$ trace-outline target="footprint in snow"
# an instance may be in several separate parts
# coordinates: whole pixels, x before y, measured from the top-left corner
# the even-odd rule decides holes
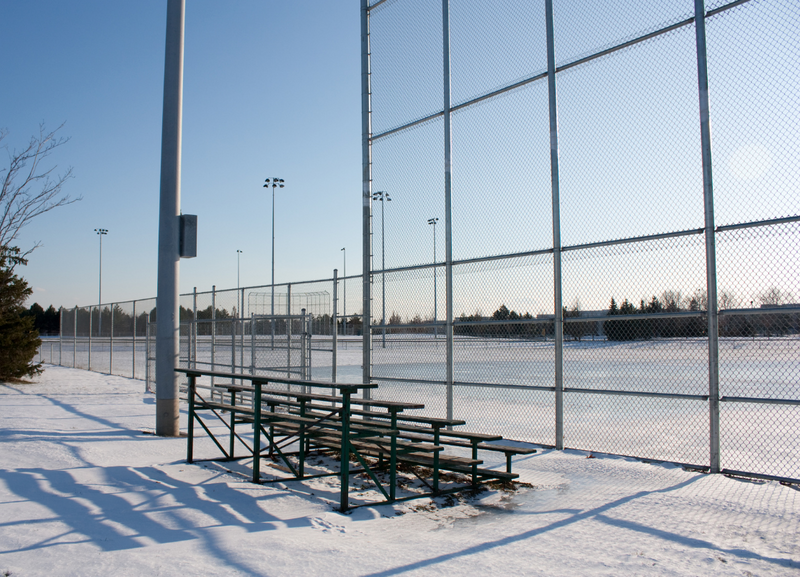
[[[343,534],[347,533],[345,527],[335,524],[318,517],[316,517],[311,519],[311,523],[314,528],[320,530],[324,533],[333,534]]]

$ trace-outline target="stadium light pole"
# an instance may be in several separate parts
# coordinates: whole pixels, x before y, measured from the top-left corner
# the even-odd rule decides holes
[[[382,245],[382,319],[382,348],[386,348],[386,323],[385,286],[385,216],[384,209],[385,203],[392,200],[388,192],[384,191],[375,191],[372,196],[373,201],[381,201],[382,233],[381,239]]]
[[[175,369],[180,363],[180,306],[179,285],[180,261],[180,198],[184,30],[185,0],[167,0],[167,9],[164,82],[159,212],[156,352],[156,435],[168,437],[178,437],[180,432],[179,421],[180,416],[178,382]]]
[[[438,337],[438,331],[436,324],[438,318],[437,309],[437,278],[435,262],[436,264],[436,225],[438,221],[438,217],[428,219],[427,223],[433,226],[433,258],[434,270],[433,268],[434,276],[434,332],[435,338]]]
[[[238,249],[236,250],[237,254],[237,291],[240,287],[240,255],[241,255],[243,251]]]
[[[346,314],[346,248],[342,248],[341,251],[343,251],[343,336],[346,336],[347,317]]]
[[[99,316],[98,323],[98,336],[102,336],[101,327],[102,329],[102,311],[101,307],[102,303],[102,240],[103,236],[108,234],[108,230],[103,228],[93,229],[99,237],[99,284],[98,307],[98,312]]]
[[[237,254],[237,302],[238,304],[240,291],[239,292],[240,286],[240,255],[241,255],[243,251],[238,249],[236,250]]]
[[[272,249],[271,282],[271,316],[273,317],[271,320],[271,348],[274,349],[274,336],[275,331],[274,312],[275,276],[275,269],[274,264],[275,258],[275,188],[284,188],[284,179],[275,177],[271,179],[267,178],[263,187],[268,188],[272,187]]]

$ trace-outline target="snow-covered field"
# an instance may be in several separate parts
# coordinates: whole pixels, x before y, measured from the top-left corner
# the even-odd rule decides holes
[[[0,574],[16,576],[279,575],[786,575],[800,571],[800,493],[796,487],[687,472],[676,466],[647,464],[624,458],[590,457],[584,452],[547,450],[515,460],[515,469],[530,486],[512,494],[491,491],[448,507],[444,501],[421,500],[337,513],[329,503],[332,487],[320,481],[257,486],[213,463],[186,465],[186,440],[154,438],[154,400],[141,381],[51,366],[32,384],[0,384]]]
[[[553,342],[459,337],[455,344],[454,378],[457,384],[454,388],[453,416],[467,420],[472,430],[502,434],[509,438],[552,445],[555,441],[555,396],[553,392],[519,388],[523,386],[553,387],[555,356]],[[709,406],[704,400],[591,394],[567,392],[564,405],[565,447],[705,466],[709,464]],[[694,395],[708,393],[708,345],[705,339],[659,339],[646,341],[612,342],[601,339],[564,343],[564,383],[566,388]],[[793,404],[722,403],[720,415],[721,466],[725,469],[795,479],[800,478],[800,427],[796,427],[800,406]],[[800,339],[795,335],[777,338],[724,338],[720,340],[720,395],[800,401]],[[387,335],[385,349],[379,336],[374,342],[373,375],[381,384],[376,397],[408,400],[426,405],[425,414],[439,417],[446,415],[445,366],[445,339],[426,335]],[[337,378],[339,382],[361,382],[362,345],[358,337],[340,338],[337,353]],[[130,377],[135,359],[139,378],[144,377],[144,341],[138,343],[135,358],[131,341],[115,341],[113,371]],[[311,377],[321,380],[331,380],[330,337],[314,337]],[[249,369],[252,353],[247,336],[244,348],[233,349],[220,337],[216,352],[216,370],[229,370],[232,355]],[[257,367],[286,366],[286,348],[270,350],[265,336],[255,349]],[[92,369],[108,373],[111,349],[108,340],[93,339]],[[197,344],[198,368],[211,368],[211,337],[200,337]],[[58,362],[58,341],[43,345],[43,360]],[[88,367],[88,341],[81,341],[78,348],[78,367]],[[61,352],[64,365],[72,365],[73,344],[67,343]],[[299,365],[299,352],[293,349],[293,364]]]

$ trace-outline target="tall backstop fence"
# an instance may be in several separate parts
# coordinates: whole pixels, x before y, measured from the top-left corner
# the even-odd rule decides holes
[[[710,471],[800,482],[800,193],[800,66],[800,4],[786,0],[689,1],[455,0],[362,0],[363,226],[364,276],[277,285],[186,294],[181,297],[181,363],[241,372],[272,372],[351,382],[369,378],[381,385],[371,395],[425,403],[425,414],[465,419],[471,428],[545,445],[674,462]],[[156,306],[154,300],[63,310],[61,339],[44,342],[42,360],[139,378],[155,375],[148,347]]]
[[[471,424],[548,445],[679,462],[711,470],[800,479],[800,427],[799,253],[800,241],[800,148],[796,136],[800,127],[800,5],[786,0],[672,0],[668,2],[529,0],[361,0],[364,244],[373,272],[363,308],[378,326],[367,343],[372,378],[382,385],[375,394],[422,401],[436,413],[467,419]]]

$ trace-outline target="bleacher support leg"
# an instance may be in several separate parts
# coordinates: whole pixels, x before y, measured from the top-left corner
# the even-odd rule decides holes
[[[341,476],[341,487],[340,512],[346,512],[349,508],[349,457],[350,445],[349,441],[350,429],[350,398],[351,392],[348,390],[342,390],[341,427],[342,425],[341,456],[340,472]]]
[[[230,419],[230,429],[229,452],[229,457],[232,461],[235,457],[234,453],[235,447],[235,434],[236,412],[231,410]],[[231,389],[231,406],[236,407],[236,391]]]
[[[261,428],[261,412],[262,390],[262,383],[257,381],[253,381],[254,387],[253,405],[254,411],[253,426],[254,430],[253,451],[253,483],[260,483],[260,464],[261,442],[260,436]]]
[[[193,463],[193,426],[195,418],[195,411],[194,406],[196,383],[196,377],[193,375],[189,375],[188,380],[188,415],[187,448],[187,463]]]

